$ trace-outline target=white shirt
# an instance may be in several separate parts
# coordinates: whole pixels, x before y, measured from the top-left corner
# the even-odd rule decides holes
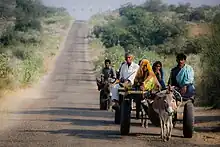
[[[139,65],[133,62],[132,62],[130,66],[128,68],[128,64],[126,63],[123,64],[120,71],[120,80],[123,76],[124,79],[127,79],[131,81],[132,85],[133,85],[135,77],[139,68]]]

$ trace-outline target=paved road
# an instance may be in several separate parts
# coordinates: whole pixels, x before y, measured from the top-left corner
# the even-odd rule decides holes
[[[129,147],[133,147],[174,146],[197,146],[194,144],[202,144],[201,140],[195,136],[193,139],[185,139],[181,138],[182,134],[179,130],[175,129],[173,133],[173,137],[170,142],[162,143],[159,137],[159,129],[150,126],[150,128],[146,130],[141,128],[138,123],[132,123],[131,134],[128,136],[119,136],[119,126],[113,123],[114,113],[98,110],[98,97],[99,93],[97,92],[90,60],[90,54],[87,41],[84,37],[87,36],[88,29],[86,24],[82,22],[75,22],[70,31],[65,44],[65,47],[61,52],[57,59],[54,71],[49,75],[48,79],[43,82],[38,94],[37,92],[31,94],[29,98],[22,102],[22,107],[15,111],[10,112],[12,116],[8,121],[8,124],[14,124],[0,134],[0,146],[5,147],[56,147],[66,147],[70,146],[79,147],[103,147],[108,146]]]

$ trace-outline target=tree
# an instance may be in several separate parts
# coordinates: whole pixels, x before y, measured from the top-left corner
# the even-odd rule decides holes
[[[173,38],[175,38],[182,34],[183,30],[184,27],[174,19],[171,19],[171,22],[163,19],[163,16],[158,15],[154,13],[147,13],[145,12],[147,11],[142,8],[137,6],[138,7],[129,7],[121,8],[121,17],[118,19],[110,23],[102,28],[102,33],[101,37],[104,45],[108,48],[115,46],[113,45],[118,45],[118,44],[125,48],[127,48],[127,46],[132,46],[132,48],[141,47],[146,47],[154,45],[160,45],[164,43]],[[100,28],[94,27],[97,31],[97,37],[100,33]]]
[[[201,20],[205,20],[205,14],[203,10],[197,10],[193,11],[192,13],[190,13],[189,17],[189,21],[193,21],[193,20],[197,21]]]
[[[147,11],[152,12],[159,12],[163,11],[167,9],[167,6],[164,4],[163,4],[161,0],[147,0],[144,4],[144,6],[143,6]]]
[[[13,13],[16,4],[16,0],[0,0],[0,18],[7,18],[5,19],[13,17],[14,15],[14,11]]]
[[[120,14],[122,16],[128,17],[126,18],[131,21],[132,24],[136,24],[140,22],[146,15],[144,9],[143,9],[140,7],[131,8],[125,7],[127,8],[121,9]]]
[[[129,9],[134,8],[134,5],[130,4],[132,3],[128,3],[124,5],[123,5],[119,8],[119,12],[120,16],[125,15],[128,10],[129,12]]]
[[[179,5],[176,9],[175,11],[178,13],[188,13],[191,7],[191,4],[189,3],[185,3],[187,4],[179,4]]]
[[[176,5],[172,4],[168,6],[168,9],[171,11],[175,11],[177,7]]]
[[[206,43],[206,47],[202,47],[204,48],[203,55],[203,62],[206,66],[205,71],[205,75],[207,75],[204,79],[203,95],[206,96],[207,103],[214,106],[216,108],[220,108],[220,102],[219,97],[220,93],[219,89],[220,85],[220,67],[219,69],[220,61],[220,17],[220,13],[216,14],[213,20],[212,30],[213,35],[211,40],[207,40]]]
[[[98,37],[99,39],[101,32],[102,34],[102,27],[100,26],[94,26],[92,34],[93,33],[97,39]]]
[[[42,9],[41,11],[42,6],[40,1],[38,0],[16,0],[15,14],[16,14],[15,30],[26,31],[28,30],[28,28],[39,30],[41,29],[41,25],[39,20],[38,19],[42,14],[41,15]]]

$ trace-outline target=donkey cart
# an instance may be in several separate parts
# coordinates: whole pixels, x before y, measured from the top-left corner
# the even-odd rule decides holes
[[[131,119],[131,112],[134,111],[136,115],[135,119],[141,119],[141,122],[143,126],[142,120],[146,120],[149,119],[153,125],[158,126],[156,127],[160,126],[160,122],[158,114],[156,113],[152,107],[152,103],[148,103],[148,105],[147,106],[142,104],[141,101],[143,94],[147,100],[151,100],[153,102],[152,96],[150,92],[146,91],[142,91],[133,89],[124,91],[126,90],[124,88],[120,88],[119,91],[119,106],[117,110],[115,112],[115,122],[116,124],[120,124],[120,134],[123,135],[128,135],[130,131]],[[191,138],[193,134],[194,116],[194,112],[193,97],[192,99],[188,99],[182,98],[179,92],[175,90],[174,91],[174,97],[176,101],[177,105],[177,108],[172,115],[172,119],[174,126],[178,120],[183,122],[183,136],[186,138]],[[135,108],[132,108],[133,101],[136,105]],[[145,113],[145,115],[142,114]]]
[[[96,78],[96,82],[98,87],[98,89],[100,92],[99,100],[100,102],[100,110],[108,110],[110,108],[111,102],[110,93],[110,89],[112,84],[115,83],[116,79],[116,78],[114,79],[109,77],[106,79],[105,79],[103,74],[101,74],[100,79]]]

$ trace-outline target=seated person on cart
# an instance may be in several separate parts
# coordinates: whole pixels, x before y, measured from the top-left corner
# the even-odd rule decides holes
[[[194,72],[193,68],[189,65],[185,63],[187,58],[186,55],[181,53],[176,56],[177,66],[172,69],[171,72],[168,84],[171,84],[169,85],[174,86],[179,89],[182,96],[182,97],[189,98],[193,96],[194,96],[195,92],[195,88],[193,82],[194,84]]]
[[[111,65],[111,60],[107,59],[104,61],[105,66],[102,70],[101,74],[104,76],[104,80],[103,78],[104,81],[101,81],[97,82],[98,88],[99,91],[102,87],[104,83],[101,82],[103,82],[107,80],[109,79],[107,78],[110,78],[115,79],[116,77],[116,73],[114,69]]]
[[[121,86],[120,85],[121,82],[124,85],[130,86],[133,85],[135,76],[139,67],[139,65],[133,62],[133,58],[134,58],[132,54],[131,53],[127,53],[126,52],[125,57],[126,62],[121,66],[120,73],[120,82],[119,84],[117,84],[113,86],[111,91],[112,95],[112,102],[114,103],[112,107],[112,109],[114,109],[115,110],[119,105],[118,106],[119,99],[119,95],[118,90]]]
[[[134,80],[134,84],[133,87],[138,88],[140,88],[140,90],[147,91],[157,90],[161,89],[161,86],[158,80],[157,79],[157,78],[153,71],[149,61],[147,59],[143,59],[140,63],[140,67],[139,67],[138,71]]]
[[[166,86],[164,80],[165,82],[164,77],[164,73],[163,69],[162,64],[160,61],[156,61],[153,65],[152,68],[160,84],[162,88],[162,89],[166,89]]]

